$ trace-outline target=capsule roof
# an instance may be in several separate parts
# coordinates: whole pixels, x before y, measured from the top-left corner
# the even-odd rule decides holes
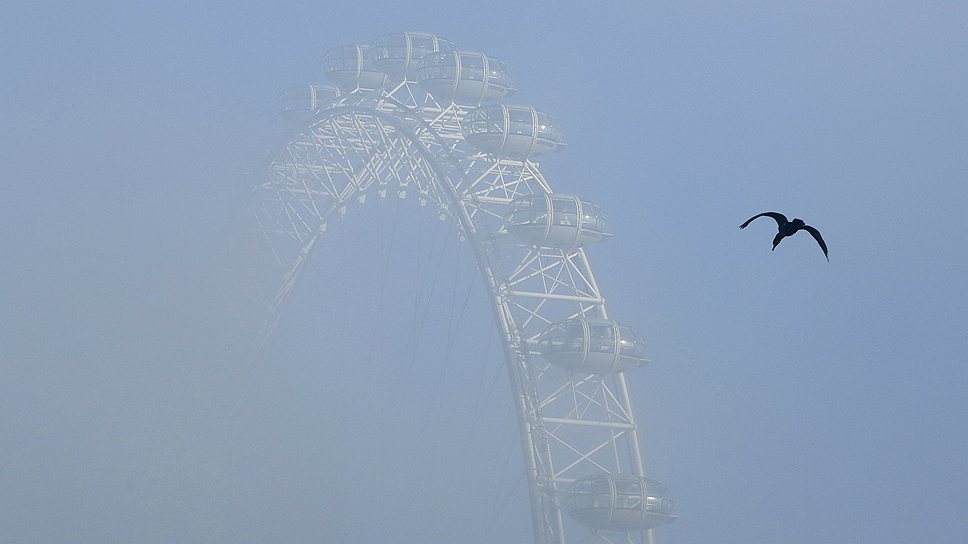
[[[375,67],[373,63],[375,52],[368,44],[351,44],[329,49],[322,58],[322,70],[326,76],[343,90],[347,92],[359,89],[370,90],[382,88],[387,75]]]
[[[339,99],[341,93],[338,88],[330,85],[311,84],[292,87],[283,90],[276,101],[277,110],[280,115],[287,120],[298,121],[317,114],[321,110],[331,105]]]
[[[374,66],[396,79],[403,79],[414,82],[418,63],[423,56],[430,53],[455,50],[456,46],[450,41],[429,33],[415,32],[398,32],[382,35],[375,39],[371,45],[375,52],[374,61]]]
[[[420,60],[416,72],[416,79],[439,101],[475,106],[487,101],[503,98],[515,92],[513,81],[506,63],[478,52],[451,50],[426,54]]]

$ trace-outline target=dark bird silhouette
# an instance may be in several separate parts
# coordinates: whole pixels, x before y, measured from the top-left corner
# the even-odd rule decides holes
[[[771,217],[777,222],[778,228],[778,233],[773,240],[773,247],[774,251],[783,238],[791,236],[800,230],[804,230],[810,233],[820,246],[829,263],[828,249],[819,231],[815,228],[806,224],[802,219],[796,218],[789,222],[784,215],[776,212],[763,212],[752,217],[739,226],[740,229],[744,229],[754,220],[760,217],[765,216]]]

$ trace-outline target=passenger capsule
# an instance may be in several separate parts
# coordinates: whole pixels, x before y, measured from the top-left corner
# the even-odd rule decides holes
[[[512,201],[510,214],[507,223],[508,232],[519,239],[536,246],[569,249],[580,247],[609,237],[605,215],[601,207],[595,204],[581,200],[574,196],[554,193],[550,194],[542,193],[520,197]]]
[[[504,62],[479,53],[453,50],[427,54],[420,60],[416,73],[416,79],[423,86],[440,102],[476,106],[486,101],[504,98],[515,91],[509,70]]]
[[[596,529],[620,532],[638,531],[650,529],[675,520],[677,516],[673,512],[674,504],[670,494],[665,486],[653,480],[630,475],[615,475],[601,473],[576,480],[569,486],[563,501],[564,510],[574,519],[585,526]]]
[[[649,362],[644,353],[644,343],[641,338],[635,331],[612,320],[600,319],[575,318],[555,323],[539,338],[539,346],[543,357],[550,363],[566,370],[584,372],[592,374],[606,374],[640,367]]]
[[[331,49],[324,54],[322,61],[322,69],[325,75],[345,92],[349,92],[359,89],[368,90],[381,89],[386,79],[386,74],[373,66],[372,58],[375,52],[367,44],[352,44],[338,47]]]
[[[339,89],[330,85],[301,85],[283,90],[276,102],[278,114],[287,120],[294,121],[299,121],[315,115],[320,111],[328,107],[337,101],[341,94]]]
[[[454,43],[431,34],[414,32],[401,32],[383,35],[377,38],[371,44],[374,51],[374,66],[397,80],[415,81],[416,74],[419,62],[425,55],[437,52],[452,51],[456,49]]]
[[[565,146],[558,126],[554,118],[529,106],[517,106],[502,104],[487,104],[470,111],[462,123],[462,132],[465,140],[482,151],[496,155],[524,159],[540,153],[554,151]]]

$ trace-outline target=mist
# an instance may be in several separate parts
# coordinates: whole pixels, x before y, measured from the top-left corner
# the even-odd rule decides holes
[[[664,2],[613,6],[445,2],[409,6],[362,2],[296,3],[285,7],[174,3],[90,6],[55,3],[10,6],[1,24],[0,221],[3,231],[0,301],[0,541],[13,543],[443,541],[530,543],[533,539],[525,462],[500,334],[471,244],[413,195],[368,198],[328,224],[263,350],[253,351],[213,294],[224,255],[273,159],[299,129],[279,118],[273,102],[285,87],[324,82],[319,60],[327,49],[401,31],[430,32],[508,63],[518,91],[505,102],[531,105],[559,119],[568,148],[539,157],[541,171],[556,191],[588,198],[607,210],[611,238],[586,248],[611,316],[642,333],[651,363],[627,373],[646,471],[671,489],[679,519],[654,531],[659,544],[710,542],[963,542],[967,540],[966,499],[968,296],[961,216],[968,203],[968,39],[963,5]],[[770,251],[775,226],[764,218],[739,231],[744,219],[769,209],[802,219],[823,231],[831,262],[803,232]]]

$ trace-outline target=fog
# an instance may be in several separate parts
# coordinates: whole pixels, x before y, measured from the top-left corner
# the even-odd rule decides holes
[[[371,198],[331,224],[314,250],[271,339],[258,354],[224,339],[231,322],[212,301],[221,256],[250,205],[250,192],[294,129],[277,117],[272,101],[287,86],[323,82],[319,59],[327,49],[398,31],[429,31],[509,63],[518,91],[508,102],[531,104],[561,121],[568,147],[540,159],[541,170],[556,190],[592,200],[607,209],[612,238],[587,250],[611,315],[643,333],[651,363],[628,374],[648,474],[671,488],[679,519],[656,530],[657,543],[965,542],[968,439],[968,285],[962,217],[968,203],[968,9],[959,3],[669,2],[572,5],[502,2],[448,3],[303,2],[286,5],[24,3],[6,8],[0,27],[0,226],[0,541],[13,543],[449,541],[529,543],[532,537],[525,464],[498,330],[469,243],[417,201]],[[775,225],[767,218],[736,228],[752,215],[771,209],[819,227],[831,251],[829,264],[811,237],[802,232],[769,251]]]

